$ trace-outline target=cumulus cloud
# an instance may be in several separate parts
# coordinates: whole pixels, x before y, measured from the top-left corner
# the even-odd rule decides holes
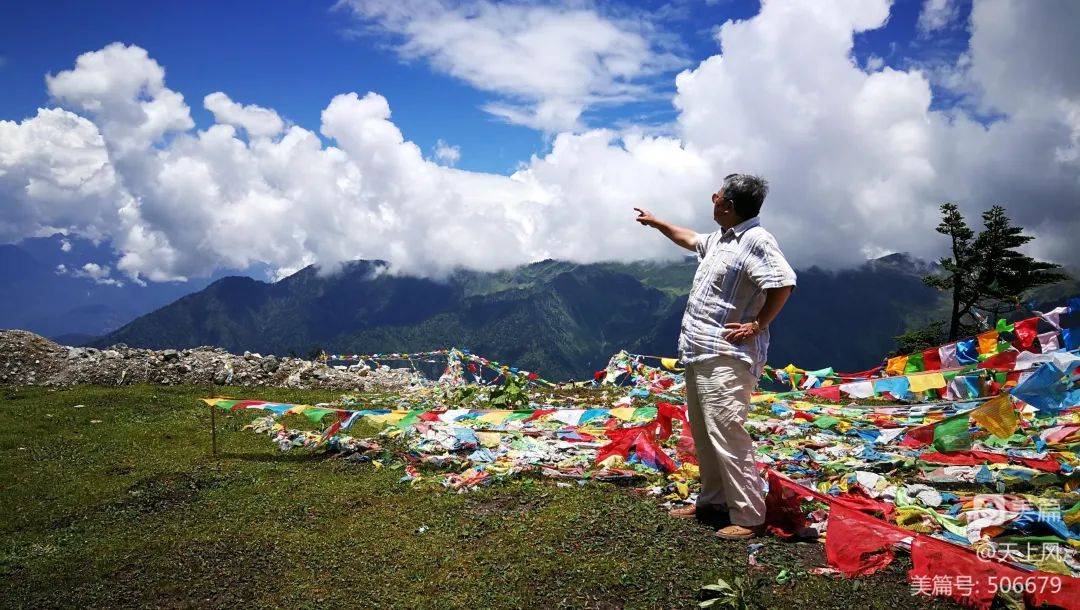
[[[232,126],[243,129],[251,137],[271,137],[279,134],[284,130],[285,124],[275,111],[254,105],[246,105],[238,104],[230,99],[227,95],[221,92],[215,92],[204,97],[204,107],[212,113],[218,123]]]
[[[389,260],[394,271],[437,276],[459,267],[489,270],[551,257],[582,262],[678,256],[679,250],[632,221],[631,206],[644,206],[671,221],[704,230],[712,228],[709,197],[726,173],[748,171],[768,176],[773,189],[762,216],[796,265],[842,266],[893,250],[935,256],[945,245],[933,231],[940,201],[957,201],[970,214],[1000,202],[1037,237],[1034,253],[1063,263],[1080,262],[1069,237],[1080,230],[1080,76],[1077,71],[1078,42],[1068,25],[1080,19],[1075,3],[980,1],[972,12],[971,46],[952,79],[968,98],[964,107],[936,110],[928,77],[917,69],[862,69],[851,56],[854,34],[884,25],[890,10],[887,1],[805,2],[766,2],[756,17],[724,23],[716,32],[720,52],[675,78],[678,119],[668,135],[598,129],[554,134],[549,153],[531,158],[510,175],[467,172],[452,167],[453,146],[429,158],[394,125],[388,101],[377,93],[346,93],[333,98],[322,113],[319,134],[286,122],[270,109],[234,103],[222,92],[203,100],[216,122],[204,130],[194,130],[183,96],[165,86],[164,71],[143,49],[116,44],[78,57],[74,68],[47,78],[49,92],[59,105],[20,122],[0,121],[0,240],[60,232],[110,240],[121,256],[114,270],[136,281],[178,279],[261,262],[282,274],[314,262],[326,268],[357,258]],[[991,123],[974,119],[963,108],[995,116]]]
[[[582,111],[593,105],[639,99],[650,92],[649,79],[683,65],[645,19],[606,17],[593,8],[484,1],[450,4],[435,0],[344,0],[340,3],[372,30],[396,37],[396,49],[404,59],[424,59],[436,69],[478,88],[504,97],[485,106],[487,112],[511,122],[550,132],[580,129]]]
[[[57,265],[55,272],[59,275],[69,275],[73,277],[88,279],[97,284],[119,287],[123,287],[123,282],[116,278],[112,277],[112,269],[107,265],[100,265],[91,262],[84,264],[81,268],[73,269],[69,269],[66,265],[62,264]]]

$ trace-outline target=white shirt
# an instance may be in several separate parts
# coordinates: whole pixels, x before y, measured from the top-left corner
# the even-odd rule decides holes
[[[691,364],[719,355],[733,356],[747,363],[755,377],[759,376],[766,362],[769,339],[768,328],[738,344],[724,340],[726,323],[747,323],[754,320],[764,304],[766,289],[796,285],[796,275],[784,257],[774,237],[760,225],[759,219],[755,217],[726,230],[696,236],[696,246],[699,262],[682,322],[678,348],[683,364]]]

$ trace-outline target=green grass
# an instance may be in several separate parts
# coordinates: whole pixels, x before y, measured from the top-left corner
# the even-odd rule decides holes
[[[917,605],[903,577],[903,561],[868,579],[847,580],[808,575],[805,570],[823,563],[821,546],[767,541],[757,570],[747,567],[747,543],[718,541],[703,525],[668,518],[653,500],[608,484],[561,488],[543,480],[524,480],[464,494],[414,490],[399,484],[400,469],[347,463],[308,452],[279,453],[266,438],[240,430],[247,416],[219,418],[219,460],[210,456],[209,411],[196,402],[208,389],[147,387],[62,389],[0,388],[0,602],[0,607],[206,606],[347,607],[695,607],[698,588],[721,577],[748,576],[756,581],[745,601],[771,607],[837,608]],[[332,392],[228,388],[228,395],[307,403],[336,398]],[[785,567],[796,575],[788,584],[776,585],[775,576]]]

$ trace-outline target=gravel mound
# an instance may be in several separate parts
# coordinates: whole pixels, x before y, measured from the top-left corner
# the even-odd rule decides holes
[[[132,348],[120,343],[105,349],[62,346],[33,333],[19,330],[1,330],[0,335],[0,384],[15,385],[68,386],[79,384],[118,385],[145,383],[165,385],[220,385],[317,388],[363,391],[399,388],[422,382],[418,375],[409,369],[371,369],[366,366],[332,366],[299,358],[279,357],[246,352],[242,355],[232,354],[221,348],[207,346],[181,350],[156,350]]]

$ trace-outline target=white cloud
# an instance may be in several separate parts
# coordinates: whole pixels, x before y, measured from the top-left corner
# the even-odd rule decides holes
[[[62,239],[60,242],[60,247],[61,251],[66,253],[72,251],[72,245],[70,241],[66,239]]]
[[[204,107],[213,113],[216,121],[221,124],[225,124],[244,129],[250,137],[271,137],[279,134],[283,131],[285,126],[284,121],[274,111],[254,105],[243,105],[235,103],[225,94],[221,92],[217,92],[207,95],[204,99]]]
[[[453,167],[459,162],[461,156],[460,151],[460,147],[455,145],[450,145],[441,139],[436,142],[434,153],[434,157],[437,162],[443,165]]]
[[[425,59],[432,67],[484,91],[500,94],[503,98],[484,107],[499,118],[549,132],[581,129],[581,113],[590,106],[639,98],[650,93],[649,79],[679,67],[684,63],[667,49],[663,39],[644,18],[613,18],[581,5],[560,6],[482,1],[450,5],[436,0],[342,0],[340,4],[374,31],[393,35],[398,42],[396,49],[405,60]]]
[[[956,0],[924,0],[917,22],[917,27],[921,35],[928,35],[949,25],[959,16],[959,7]]]
[[[708,231],[711,227],[709,195],[727,172],[748,171],[764,174],[773,186],[762,217],[797,266],[858,263],[867,253],[901,251],[932,257],[945,246],[934,230],[939,202],[955,199],[970,214],[1000,202],[1038,237],[1032,251],[1059,262],[1080,263],[1071,238],[1080,228],[1080,77],[1074,60],[1080,49],[1067,24],[1077,22],[1075,4],[980,2],[973,9],[971,47],[952,76],[969,93],[968,105],[1001,114],[986,126],[959,109],[931,110],[932,92],[926,75],[917,70],[863,70],[851,56],[853,34],[882,26],[889,14],[887,1],[805,2],[766,2],[758,16],[725,24],[717,31],[723,51],[676,77],[678,119],[670,135],[594,130],[553,135],[550,153],[530,159],[510,176],[462,171],[449,166],[449,151],[430,159],[394,125],[387,100],[376,93],[339,95],[322,111],[320,135],[281,120],[272,110],[233,104],[224,94],[206,102],[219,122],[202,131],[192,129],[184,98],[164,85],[164,70],[141,49],[115,45],[79,57],[74,68],[49,79],[50,94],[65,107],[42,110],[22,122],[0,121],[0,240],[61,231],[110,241],[122,256],[115,270],[137,281],[177,279],[262,262],[280,274],[316,262],[327,267],[356,258],[388,259],[395,271],[437,276],[457,267],[492,269],[551,257],[577,261],[628,260],[679,255],[663,238],[633,223],[631,206],[644,206],[675,222]]]
[[[80,268],[72,270],[63,264],[58,264],[55,271],[57,275],[68,275],[78,278],[90,279],[96,284],[122,287],[124,283],[120,280],[112,277],[112,269],[107,265],[100,265],[91,262],[85,264]]]

